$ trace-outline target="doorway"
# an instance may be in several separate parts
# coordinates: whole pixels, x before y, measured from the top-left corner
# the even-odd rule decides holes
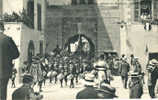
[[[153,59],[154,59],[158,60],[158,52],[154,52],[156,53],[149,53],[149,61]]]

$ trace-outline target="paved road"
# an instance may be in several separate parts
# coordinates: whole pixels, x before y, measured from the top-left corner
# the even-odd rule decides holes
[[[43,87],[43,91],[42,94],[44,95],[44,99],[42,100],[52,100],[53,97],[53,100],[64,100],[62,99],[66,100],[75,99],[75,97],[78,91],[82,90],[83,88],[83,87],[80,82],[75,88],[71,88],[71,89],[67,86],[62,88],[61,89],[59,84],[55,85],[56,84],[50,84],[47,82],[46,86]],[[122,83],[121,82],[121,78],[117,76],[115,76],[114,79],[114,81],[112,81],[112,87],[113,85],[116,89],[116,94],[117,94],[119,98],[124,99],[130,98],[129,97],[129,90],[127,89],[123,89]],[[147,99],[150,98],[148,94],[147,87],[147,86],[145,83],[144,88],[144,93],[142,97],[143,98]],[[12,93],[15,89],[10,88],[10,84],[8,87],[9,94],[8,92],[8,100],[11,100],[11,95]],[[35,91],[37,91],[36,89],[35,87]],[[146,80],[146,78],[144,79]],[[148,82],[144,82],[146,83]]]

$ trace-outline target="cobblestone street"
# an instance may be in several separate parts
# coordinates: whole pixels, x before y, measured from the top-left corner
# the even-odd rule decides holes
[[[47,81],[47,84],[43,87],[43,91],[44,92],[40,93],[44,95],[44,99],[42,100],[52,100],[53,97],[53,100],[64,100],[62,99],[66,100],[75,99],[75,97],[78,91],[82,90],[83,88],[84,87],[80,84],[82,83],[80,83],[73,88],[70,89],[68,86],[61,88],[60,87],[59,82],[57,85],[53,84],[49,84]],[[128,89],[124,89],[121,82],[121,78],[119,76],[115,76],[114,79],[114,81],[112,81],[112,87],[113,85],[116,89],[116,95],[119,97],[117,98],[125,99],[129,98],[129,91]],[[150,98],[148,94],[147,85],[147,84],[145,84],[144,87],[144,93],[142,97],[142,98],[147,99],[149,99]],[[10,88],[10,84],[8,88],[9,92],[8,97],[8,100],[11,100],[11,95],[14,90],[15,89]],[[146,81],[145,81],[145,83],[148,83]],[[37,91],[36,88],[35,91]],[[145,79],[146,80],[146,76]]]

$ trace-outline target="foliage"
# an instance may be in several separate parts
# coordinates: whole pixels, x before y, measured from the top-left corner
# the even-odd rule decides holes
[[[30,28],[33,28],[33,23],[34,23],[32,19],[31,19],[29,15],[28,17],[26,10],[22,9],[24,10],[18,14],[19,13],[14,12],[11,14],[5,13],[3,16],[5,22],[22,22],[27,26]]]

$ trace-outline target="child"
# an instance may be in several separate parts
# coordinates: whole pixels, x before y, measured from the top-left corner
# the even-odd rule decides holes
[[[17,70],[14,68],[12,72],[12,77],[11,78],[12,82],[12,86],[10,87],[14,88],[17,87],[15,85],[15,81]]]

